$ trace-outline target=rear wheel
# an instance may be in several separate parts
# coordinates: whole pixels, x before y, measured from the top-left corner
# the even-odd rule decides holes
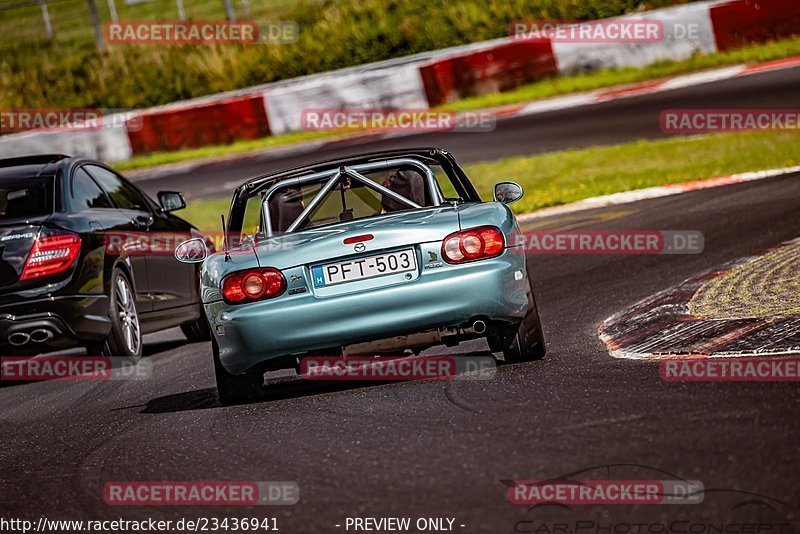
[[[142,355],[142,337],[133,288],[129,278],[121,269],[114,269],[111,276],[109,302],[109,317],[111,321],[111,330],[107,338],[103,341],[91,344],[87,348],[87,352],[91,355],[128,357],[132,362],[138,362]]]
[[[517,328],[513,327],[501,337],[500,341],[505,363],[514,363],[539,360],[546,355],[546,347],[538,312],[534,297],[530,279],[526,277],[526,293],[528,304],[528,312]]]
[[[221,404],[228,405],[253,400],[259,397],[264,383],[264,372],[258,369],[247,372],[241,375],[235,375],[228,373],[222,365],[219,353],[219,347],[215,339],[212,338],[212,349],[218,397]]]

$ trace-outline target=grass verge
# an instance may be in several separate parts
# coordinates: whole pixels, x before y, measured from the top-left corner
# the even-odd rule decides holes
[[[714,177],[749,171],[800,165],[800,136],[796,133],[735,133],[673,138],[665,140],[632,142],[613,146],[571,150],[528,157],[518,157],[464,166],[483,199],[490,199],[493,184],[498,181],[509,180],[518,181],[524,188],[526,193],[522,200],[512,205],[515,212],[522,213],[549,206],[563,204],[590,197],[653,186]],[[193,202],[180,215],[203,230],[213,231],[218,229],[219,214],[227,212],[231,201],[227,198]]]

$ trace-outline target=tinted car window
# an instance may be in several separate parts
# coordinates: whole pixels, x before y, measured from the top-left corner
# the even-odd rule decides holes
[[[135,188],[129,184],[124,182],[115,174],[101,167],[87,165],[83,167],[91,176],[95,178],[108,194],[116,206],[121,209],[125,209],[143,211],[150,211],[147,203],[142,194]]]
[[[0,219],[21,219],[51,214],[53,207],[53,178],[39,178],[11,179],[3,178],[0,182]]]
[[[106,195],[84,169],[80,168],[74,173],[71,184],[71,196],[74,209],[99,208],[113,208]]]

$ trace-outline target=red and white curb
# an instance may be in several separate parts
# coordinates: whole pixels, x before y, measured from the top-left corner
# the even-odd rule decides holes
[[[520,223],[552,216],[578,212],[603,207],[630,203],[638,201],[663,197],[700,190],[776,177],[800,172],[800,166],[741,173],[725,176],[651,187],[583,199],[569,204],[544,208],[538,210],[534,212],[522,214],[517,217]]]
[[[751,256],[732,261],[699,275],[694,276],[671,288],[658,292],[611,316],[598,326],[598,335],[613,358],[653,361],[657,360],[800,355],[800,315],[765,317],[717,318],[702,318],[691,314],[688,304],[699,289],[712,280],[737,267],[758,259],[764,254],[786,247],[796,247],[800,242],[800,238],[783,243],[757,256]]]

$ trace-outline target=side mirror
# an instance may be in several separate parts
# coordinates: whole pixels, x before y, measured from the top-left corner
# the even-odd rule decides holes
[[[175,258],[182,263],[199,263],[204,261],[209,255],[208,249],[203,239],[199,238],[193,238],[179,244],[175,250]]]
[[[167,212],[177,211],[186,207],[186,203],[182,194],[178,192],[162,191],[157,194],[159,202],[164,211]]]
[[[494,196],[495,200],[504,204],[510,204],[522,198],[523,194],[523,189],[519,184],[512,182],[500,182],[494,185]]]

